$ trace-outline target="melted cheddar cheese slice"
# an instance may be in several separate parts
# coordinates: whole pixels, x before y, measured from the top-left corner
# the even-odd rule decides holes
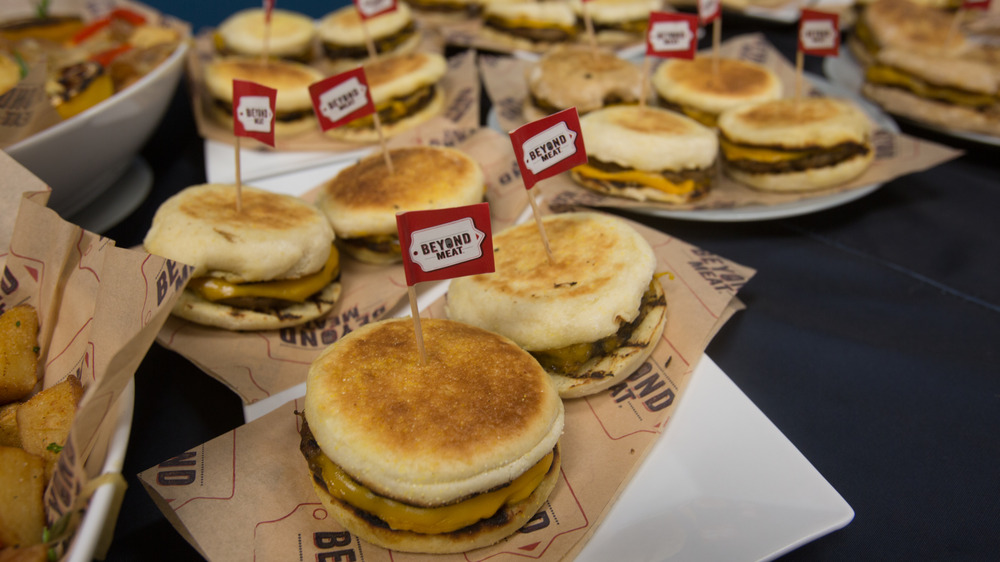
[[[697,186],[695,181],[690,179],[677,183],[669,180],[659,174],[634,170],[629,170],[614,172],[604,171],[588,164],[583,164],[573,169],[583,177],[653,188],[667,193],[683,195],[695,191]]]
[[[336,249],[332,249],[329,257],[322,270],[314,274],[295,279],[279,280],[267,282],[243,283],[232,283],[215,277],[202,277],[190,280],[187,287],[206,299],[214,302],[222,299],[256,297],[277,299],[295,302],[303,302],[310,296],[320,291],[334,280],[340,272],[339,253]]]
[[[764,148],[751,147],[735,144],[723,138],[720,138],[720,146],[727,160],[731,161],[740,160],[748,160],[771,163],[797,159],[808,156],[816,151],[788,151]]]
[[[988,106],[997,102],[997,98],[988,94],[983,94],[965,91],[955,88],[932,85],[897,69],[881,65],[873,65],[866,70],[866,80],[872,83],[901,87],[906,89],[921,97],[941,99],[957,105],[976,107]]]
[[[325,455],[318,455],[316,461],[320,466],[327,490],[333,497],[378,517],[395,530],[404,530],[427,534],[439,534],[457,530],[492,516],[504,505],[516,503],[529,497],[545,477],[553,461],[554,454],[550,453],[508,485],[498,489],[476,495],[456,503],[438,507],[419,507],[405,504],[377,494],[351,478]]]

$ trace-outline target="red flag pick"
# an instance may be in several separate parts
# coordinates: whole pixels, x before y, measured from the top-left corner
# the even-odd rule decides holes
[[[360,66],[351,70],[332,76],[310,85],[309,89],[315,114],[323,131],[338,127],[356,119],[364,117],[375,112],[375,106],[372,100],[364,69]]]
[[[397,10],[397,4],[396,0],[352,0],[360,17],[363,21],[379,15]]]
[[[419,282],[440,280],[469,275],[494,272],[494,262],[490,216],[488,202],[472,205],[452,208],[405,212],[396,215],[402,257],[417,344],[422,363],[426,363],[426,354],[424,348],[414,285]]]
[[[805,9],[801,11],[798,32],[798,46],[796,56],[796,74],[795,99],[799,99],[801,95],[805,54],[820,56],[835,56],[839,55],[840,38],[838,18],[837,14]]]
[[[274,130],[276,98],[277,90],[263,85],[248,81],[233,79],[233,112],[234,136],[239,137],[248,137],[256,139],[270,146],[275,146],[275,134]]]

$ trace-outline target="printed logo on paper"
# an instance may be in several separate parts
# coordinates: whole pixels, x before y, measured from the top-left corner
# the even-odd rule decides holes
[[[233,80],[233,112],[234,134],[239,137],[248,137],[256,139],[273,147],[275,143],[274,134],[276,90],[253,82],[238,80]]]
[[[664,58],[677,58],[694,59],[697,48],[698,18],[694,15],[678,13],[651,12],[647,34],[646,55]]]
[[[375,107],[370,95],[370,91],[363,68],[356,68],[327,78],[310,85],[309,90],[313,106],[322,130],[326,130],[337,127],[354,120],[374,113]]]
[[[353,0],[355,6],[361,19],[364,20],[386,13],[397,10],[397,5],[396,0]]]
[[[706,24],[710,23],[721,17],[721,9],[722,7],[721,0],[698,0],[698,15],[701,23]]]
[[[524,125],[509,133],[526,189],[531,189],[537,181],[553,176],[587,162],[587,157],[577,111],[575,106]]]
[[[798,49],[805,54],[823,56],[837,56],[839,52],[840,36],[837,14],[811,10],[803,10],[800,19]]]
[[[439,280],[494,271],[491,225],[488,202],[467,206],[401,213],[396,216],[405,273],[408,287],[418,282]]]

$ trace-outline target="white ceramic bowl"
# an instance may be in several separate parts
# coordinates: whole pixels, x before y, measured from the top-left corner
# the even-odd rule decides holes
[[[169,57],[149,73],[122,91],[76,115],[7,148],[6,152],[52,188],[48,206],[64,217],[69,217],[99,197],[126,171],[161,120],[173,96],[183,71],[188,44],[183,41]]]

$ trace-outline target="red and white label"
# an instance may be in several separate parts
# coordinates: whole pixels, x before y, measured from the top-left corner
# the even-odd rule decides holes
[[[806,9],[801,12],[799,28],[798,45],[799,50],[805,54],[821,56],[835,56],[839,55],[840,37],[838,15],[831,13]]]
[[[722,5],[721,0],[698,0],[698,16],[702,24],[707,24],[712,22],[721,17]]]
[[[274,129],[276,112],[275,111],[277,90],[257,83],[233,79],[233,115],[234,135],[241,137],[250,137],[265,143],[273,147],[275,143],[275,136]]]
[[[693,59],[697,50],[698,24],[698,17],[690,14],[659,12],[651,12],[647,32],[646,55],[664,58],[678,58]]]
[[[359,67],[327,78],[310,85],[309,90],[314,110],[322,130],[332,129],[354,120],[374,113],[375,108],[363,68]]]
[[[964,0],[962,4],[962,10],[977,10],[988,11],[991,4],[991,0]]]
[[[495,268],[493,254],[491,224],[488,202],[473,205],[443,209],[405,212],[396,215],[397,224],[407,285],[412,286],[418,282],[442,280],[469,275],[494,272]]]
[[[515,154],[526,189],[531,189],[539,180],[551,177],[587,162],[587,156],[581,131],[578,113],[574,106],[538,120],[525,124],[509,133]]]
[[[396,0],[352,0],[361,19],[364,20],[386,13],[397,10],[397,4]]]

